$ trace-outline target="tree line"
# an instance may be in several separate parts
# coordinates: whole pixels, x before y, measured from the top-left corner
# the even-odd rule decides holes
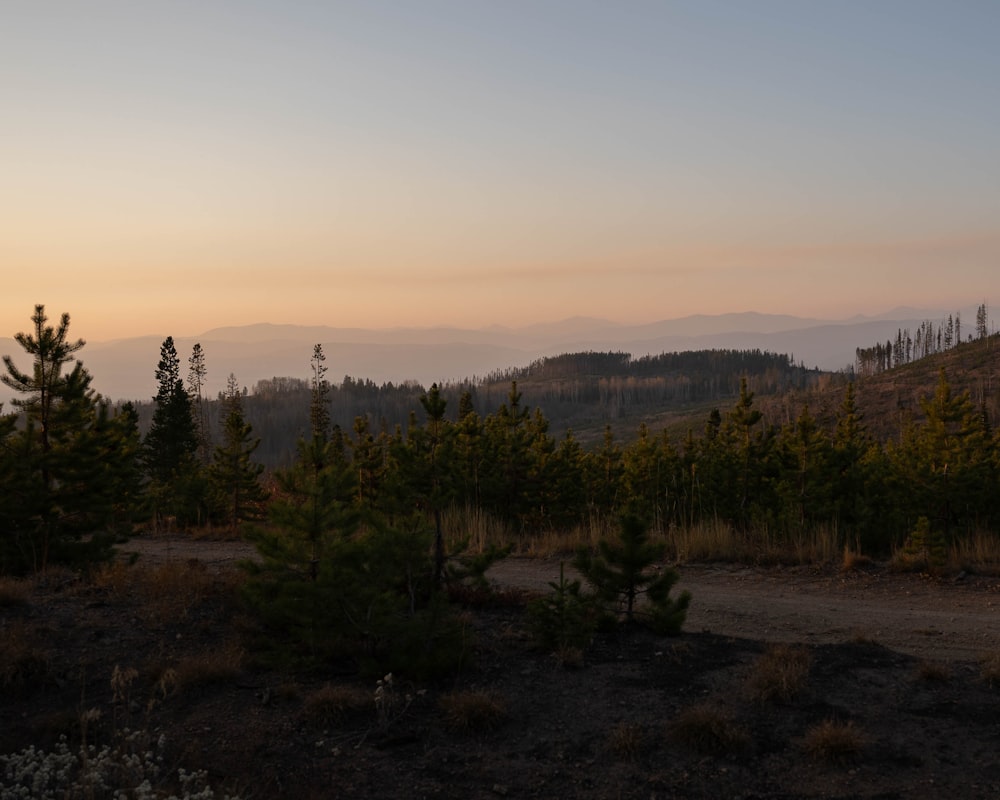
[[[641,425],[632,441],[617,441],[609,426],[597,446],[584,447],[570,430],[553,436],[546,413],[525,403],[520,382],[512,381],[503,400],[491,410],[478,411],[471,386],[452,401],[440,387],[405,387],[413,400],[406,424],[375,425],[370,414],[358,414],[349,428],[336,422],[331,412],[336,394],[328,380],[321,346],[314,348],[309,381],[270,387],[275,393],[300,399],[303,424],[293,462],[274,474],[269,498],[257,453],[261,442],[245,412],[249,396],[231,375],[214,427],[205,415],[203,354],[196,348],[188,362],[187,381],[171,337],[164,341],[155,371],[158,389],[148,430],[142,435],[133,405],[113,406],[90,389],[90,376],[76,355],[85,343],[68,338],[69,316],[50,327],[40,305],[32,318],[33,332],[15,337],[34,364],[24,372],[6,355],[4,383],[17,391],[16,413],[0,416],[0,531],[0,571],[37,570],[54,561],[99,557],[141,525],[188,527],[210,524],[235,528],[276,508],[298,519],[305,547],[356,516],[390,526],[425,526],[433,532],[436,571],[443,569],[442,517],[450,508],[495,518],[517,537],[575,528],[629,514],[661,533],[717,521],[746,532],[766,529],[778,538],[825,525],[871,554],[885,554],[922,525],[946,537],[997,526],[1000,503],[997,481],[1000,443],[985,412],[964,393],[955,395],[943,371],[934,395],[921,401],[924,419],[910,422],[897,442],[879,442],[868,432],[849,383],[833,424],[819,425],[806,405],[783,425],[766,421],[744,376],[732,406],[712,409],[700,429],[678,439]]]

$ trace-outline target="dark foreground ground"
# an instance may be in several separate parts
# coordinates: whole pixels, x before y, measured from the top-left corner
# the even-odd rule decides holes
[[[859,634],[838,643],[780,645],[695,629],[671,639],[631,630],[599,635],[574,668],[533,647],[523,608],[509,591],[504,602],[465,610],[471,645],[469,668],[446,682],[415,684],[398,675],[376,705],[376,682],[344,674],[291,674],[254,667],[240,634],[246,622],[232,597],[234,577],[229,566],[216,571],[190,557],[152,567],[121,565],[94,585],[55,575],[0,606],[0,753],[13,753],[31,745],[50,750],[63,734],[74,748],[85,734],[89,743],[120,743],[125,727],[150,744],[163,736],[160,789],[177,791],[176,768],[205,771],[216,792],[255,798],[800,798],[976,798],[1000,797],[1000,691],[991,684],[1000,677],[995,654],[959,660],[903,654]],[[933,598],[933,583],[916,576],[895,576],[903,593],[909,581]],[[995,581],[982,581],[968,596],[995,597]],[[763,592],[747,604],[767,604],[768,592]],[[925,642],[927,630],[912,633]]]

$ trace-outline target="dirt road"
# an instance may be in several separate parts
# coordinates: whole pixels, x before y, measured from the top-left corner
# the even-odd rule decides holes
[[[677,590],[689,590],[693,598],[684,629],[768,641],[837,643],[858,639],[873,640],[891,649],[929,659],[946,660],[973,660],[984,654],[1000,652],[1000,578],[969,576],[936,579],[878,569],[841,573],[804,568],[771,568],[683,565]],[[161,563],[166,560],[197,559],[211,568],[224,568],[255,554],[253,548],[242,542],[199,541],[182,538],[138,537],[122,547],[122,554],[136,553],[142,563]],[[487,576],[498,584],[539,592],[549,591],[548,582],[559,579],[559,561],[550,559],[509,558],[493,566]]]

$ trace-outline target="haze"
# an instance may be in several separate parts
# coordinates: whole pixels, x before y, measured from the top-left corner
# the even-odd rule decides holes
[[[34,303],[73,314],[73,333],[93,341],[148,334],[194,335],[214,327],[262,322],[368,327],[517,325],[584,315],[631,323],[746,310],[836,319],[901,306],[965,309],[987,299],[1000,261],[1000,4],[989,2],[582,2],[456,2],[191,2],[8,3],[0,33],[2,190],[0,194],[1,336],[27,328]]]

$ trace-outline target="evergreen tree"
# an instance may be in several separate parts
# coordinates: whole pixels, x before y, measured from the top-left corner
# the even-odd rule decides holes
[[[260,514],[260,504],[266,499],[267,494],[260,482],[263,466],[252,461],[253,454],[260,443],[260,438],[254,439],[252,426],[244,420],[243,400],[234,375],[230,374],[223,404],[224,417],[223,421],[222,444],[216,448],[208,476],[224,518],[235,534],[241,521],[257,518]]]
[[[85,342],[68,340],[69,314],[63,314],[58,327],[48,326],[43,305],[36,305],[33,317],[34,333],[18,333],[14,338],[34,360],[30,373],[19,370],[11,356],[3,356],[7,372],[0,380],[21,395],[12,402],[23,414],[23,426],[14,431],[9,416],[0,424],[8,482],[4,487],[7,523],[0,546],[0,571],[42,570],[52,561],[105,558],[111,554],[114,483],[107,478],[112,475],[124,475],[128,467],[127,457],[118,446],[120,430],[110,415],[109,408],[90,388],[91,377],[79,360],[69,371],[63,371]]]
[[[108,486],[113,506],[113,528],[118,536],[130,534],[136,521],[141,519],[146,506],[146,498],[142,475],[142,441],[139,430],[139,416],[132,402],[125,402],[115,413],[112,421],[113,429],[108,445],[110,452],[102,460],[106,473],[102,481]]]
[[[988,321],[987,306],[985,302],[977,308],[976,325],[976,338],[981,339],[986,338],[988,334]]]
[[[482,482],[482,474],[486,466],[485,427],[483,421],[472,405],[471,394],[465,391],[461,397],[456,434],[456,456],[459,466],[455,479],[459,488],[459,500],[469,509],[481,509],[483,505]]]
[[[34,336],[21,332],[15,335],[15,340],[33,360],[32,374],[25,373],[18,369],[10,355],[4,355],[3,360],[8,373],[0,377],[4,384],[25,397],[17,397],[11,402],[14,406],[27,414],[29,420],[38,425],[39,442],[43,455],[50,451],[50,437],[53,413],[62,400],[71,377],[63,373],[63,368],[74,360],[74,354],[85,346],[83,338],[72,342],[68,340],[69,315],[64,313],[57,328],[44,325],[48,321],[43,305],[36,305],[32,320],[34,327]],[[79,373],[84,369],[78,361],[73,373]],[[47,468],[43,467],[43,477],[48,484]]]
[[[315,344],[313,354],[310,363],[312,373],[311,382],[310,422],[313,437],[325,442],[329,436],[331,421],[329,407],[330,386],[325,376],[327,371],[325,364],[326,358],[321,344]]]
[[[532,468],[531,446],[533,433],[529,426],[530,411],[521,404],[522,394],[518,389],[516,382],[512,382],[507,399],[496,412],[488,416],[484,424],[486,461],[492,469],[482,475],[481,485],[484,505],[506,521],[524,527],[529,506],[529,494],[527,490]]]
[[[781,484],[782,504],[786,520],[793,528],[806,529],[819,522],[832,518],[832,490],[834,485],[831,446],[826,436],[810,413],[806,403],[793,425],[782,428],[779,444],[783,465]]]
[[[552,455],[551,460],[550,480],[551,504],[549,508],[549,518],[553,526],[558,530],[568,530],[583,522],[586,518],[587,498],[587,455],[579,443],[574,437],[572,430],[568,430]]]
[[[835,519],[846,535],[867,550],[883,551],[888,545],[883,525],[873,529],[869,526],[874,513],[869,500],[872,488],[869,468],[874,463],[868,456],[874,444],[866,429],[862,416],[857,406],[855,385],[852,381],[847,385],[839,411],[832,441],[832,460],[834,477],[832,487]]]
[[[195,455],[199,444],[191,397],[186,390],[180,376],[180,363],[172,337],[167,337],[161,346],[160,357],[155,374],[158,385],[152,422],[143,443],[143,463],[150,482],[150,492],[156,518],[173,515],[179,523],[185,524],[199,519],[205,491],[204,484]]]
[[[189,361],[189,369],[187,383],[188,392],[194,405],[194,413],[199,459],[202,464],[207,464],[210,459],[211,449],[211,439],[203,395],[203,391],[207,374],[207,369],[204,350],[199,343],[194,343]]]
[[[677,455],[665,432],[658,438],[652,437],[645,423],[640,423],[638,438],[625,448],[622,459],[623,473],[623,483],[628,505],[632,512],[645,518],[658,530],[665,530],[671,511],[670,505],[673,501],[670,488],[675,482],[675,472],[678,466]]]
[[[623,469],[622,464],[622,451],[615,439],[611,426],[606,424],[601,448],[591,454],[588,460],[588,505],[590,512],[600,517],[607,517],[616,513],[619,507]]]
[[[990,485],[992,455],[989,435],[978,410],[967,392],[954,397],[943,367],[939,372],[939,381],[934,397],[921,399],[921,406],[926,416],[925,424],[907,444],[911,451],[910,463],[914,470],[911,475],[926,492],[926,514],[932,522],[938,520],[947,539],[954,524],[958,523],[973,527],[981,504],[979,500],[985,486]]]
[[[322,658],[330,644],[333,608],[330,593],[333,589],[322,582],[340,542],[349,538],[357,531],[359,518],[352,508],[353,485],[350,467],[330,442],[299,439],[297,460],[292,467],[275,473],[278,492],[268,509],[270,524],[267,528],[251,528],[247,534],[259,553],[261,560],[242,564],[250,576],[245,591],[248,600],[275,631],[289,636],[306,649],[291,660]]]
[[[401,480],[397,490],[401,493],[404,507],[416,507],[430,516],[433,522],[433,587],[439,588],[443,579],[446,555],[442,521],[443,510],[455,499],[454,482],[451,477],[454,465],[454,428],[444,417],[447,403],[436,383],[418,399],[427,417],[423,426],[412,420],[406,438],[397,440],[394,449],[396,469]]]
[[[669,596],[678,579],[677,573],[670,569],[654,570],[650,568],[663,556],[663,546],[649,542],[645,523],[634,515],[624,515],[621,520],[621,533],[618,541],[600,540],[598,556],[584,548],[579,551],[573,564],[597,592],[598,597],[607,603],[621,606],[627,624],[639,618],[660,634],[677,634],[683,624],[690,601],[690,593],[684,592],[675,599]],[[645,596],[647,602],[641,609],[637,604],[638,598]]]

